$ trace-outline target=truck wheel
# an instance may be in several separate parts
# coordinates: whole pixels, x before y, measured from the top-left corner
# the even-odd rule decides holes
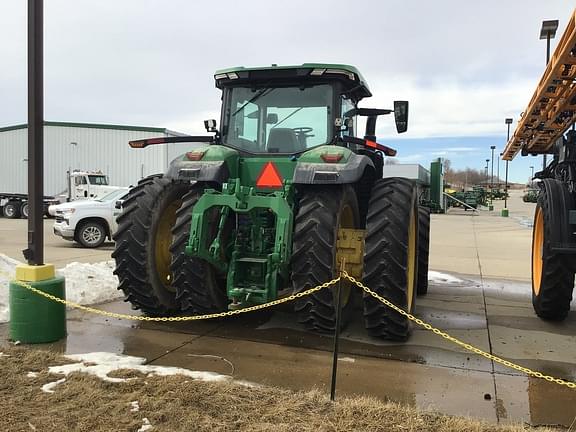
[[[418,237],[418,270],[417,295],[425,295],[428,291],[428,279],[429,257],[430,222],[430,209],[425,206],[419,206],[418,211],[419,218]]]
[[[15,219],[20,217],[20,209],[21,207],[19,202],[15,201],[10,201],[4,205],[3,212],[4,216],[11,219]]]
[[[354,190],[349,186],[337,187],[322,187],[310,186],[303,190],[296,216],[293,241],[292,272],[293,289],[296,294],[331,280],[338,275],[339,265],[336,259],[338,230],[342,228],[358,228],[360,224],[357,199]],[[334,332],[336,317],[336,288],[319,291],[296,301],[295,308],[299,315],[299,320],[307,329],[322,332]],[[355,288],[343,282],[342,305],[342,326],[345,325],[353,305],[352,299]]]
[[[106,229],[101,222],[93,221],[87,221],[82,223],[75,234],[75,239],[83,246],[87,248],[95,248],[101,246],[104,242],[106,238]]]
[[[532,301],[535,312],[542,319],[559,321],[565,319],[570,309],[575,274],[573,263],[569,261],[568,256],[551,251],[552,230],[559,229],[563,221],[554,220],[553,215],[557,215],[562,212],[562,208],[551,208],[555,205],[562,206],[554,200],[551,200],[546,191],[547,189],[543,187],[539,195],[536,208],[533,229],[532,254]],[[572,199],[569,195],[568,198],[572,204],[571,209],[574,209]],[[567,195],[569,191],[564,191]],[[559,187],[564,188],[561,184]]]
[[[116,268],[114,272],[119,278],[119,288],[125,293],[125,300],[130,302],[135,309],[140,309],[147,314],[159,316],[177,313],[180,309],[175,297],[177,293],[172,285],[172,274],[170,269],[171,257],[169,248],[172,240],[171,230],[176,220],[176,211],[180,207],[182,198],[190,188],[190,183],[173,180],[155,174],[142,180],[130,192],[123,204],[123,212],[117,217],[118,229],[114,237],[116,244],[112,257],[116,260]]]
[[[208,314],[227,310],[228,301],[225,278],[218,278],[215,269],[204,260],[186,255],[185,250],[190,235],[191,215],[194,206],[203,193],[203,189],[193,189],[183,197],[181,206],[176,213],[176,222],[172,230],[173,235],[170,249],[172,256],[171,270],[174,276],[173,285],[176,290],[176,299],[180,304],[183,312],[194,314]],[[218,227],[220,213],[216,207],[210,213],[211,219],[209,226],[213,228],[215,235]]]
[[[372,191],[367,219],[364,266],[364,283],[375,292],[409,313],[413,313],[415,305],[415,295],[418,273],[418,208],[416,198],[416,189],[412,181],[402,178],[386,178],[376,182]],[[407,340],[411,331],[411,324],[408,318],[393,310],[368,294],[364,294],[364,312],[365,326],[370,335],[391,340]]]
[[[27,219],[29,215],[29,206],[27,202],[26,202],[22,204],[21,209],[21,216],[26,219]]]

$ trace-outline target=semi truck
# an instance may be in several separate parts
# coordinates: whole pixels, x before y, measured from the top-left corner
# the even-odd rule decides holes
[[[65,202],[88,199],[98,199],[121,188],[114,186],[110,186],[108,176],[100,171],[91,171],[69,170],[66,174],[66,190],[55,196],[46,196],[43,199],[45,216],[54,216],[53,206]],[[19,217],[28,218],[28,195],[21,193],[0,193],[0,214],[5,217],[14,219]]]

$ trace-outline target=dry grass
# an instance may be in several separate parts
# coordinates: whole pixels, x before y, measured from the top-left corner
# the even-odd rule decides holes
[[[52,353],[17,347],[2,350],[11,357],[0,357],[0,431],[137,431],[142,425],[142,420],[145,416],[154,427],[153,431],[340,431],[362,430],[371,431],[419,431],[428,432],[491,431],[512,432],[536,430],[525,426],[495,426],[468,419],[419,412],[413,408],[365,397],[343,398],[331,404],[323,393],[316,392],[292,392],[275,388],[248,388],[231,383],[219,384],[194,381],[186,377],[147,377],[128,371],[120,371],[114,375],[137,378],[124,383],[109,383],[84,374],[73,374],[51,394],[43,393],[39,387],[60,377],[48,374],[47,367],[71,362]],[[131,401],[139,401],[140,412],[131,412]],[[39,372],[36,378],[26,377],[29,371]]]

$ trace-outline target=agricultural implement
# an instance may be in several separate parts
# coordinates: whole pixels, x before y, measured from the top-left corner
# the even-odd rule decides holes
[[[376,142],[376,118],[393,113],[399,134],[407,130],[408,102],[396,101],[393,109],[359,108],[358,103],[372,94],[358,69],[348,65],[304,64],[300,66],[276,66],[260,68],[233,68],[215,72],[216,87],[222,91],[220,129],[214,120],[204,121],[210,135],[148,139],[130,142],[133,149],[173,142],[194,143],[172,163],[166,173],[142,179],[124,202],[113,255],[121,288],[131,305],[149,315],[206,314],[258,305],[311,288],[335,278],[342,267],[386,298],[412,313],[416,295],[427,292],[429,210],[418,205],[415,183],[403,178],[383,178],[383,155],[394,156],[397,151]],[[408,319],[348,285],[343,286],[343,323],[360,309],[369,334],[379,337],[404,341],[411,331]],[[328,333],[336,328],[335,292],[325,289],[295,301],[298,320],[308,329]],[[358,116],[367,117],[364,138],[356,137]]]
[[[576,21],[576,12],[574,12],[562,37],[518,125],[503,154],[503,159],[511,160],[520,152],[523,156],[532,155],[553,154],[553,160],[540,172],[534,176],[540,180],[534,219],[532,249],[532,296],[535,313],[542,318],[550,320],[562,320],[568,315],[572,297],[576,267],[576,134],[574,130],[567,132],[576,120]]]

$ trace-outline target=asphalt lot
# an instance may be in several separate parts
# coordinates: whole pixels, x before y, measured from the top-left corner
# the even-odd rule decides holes
[[[529,263],[531,230],[528,225],[534,205],[521,202],[517,192],[510,201],[510,218],[500,218],[500,202],[493,213],[484,211],[475,216],[455,209],[446,215],[434,215],[432,219],[430,268],[458,276],[459,281],[450,283],[432,282],[428,295],[417,300],[417,316],[434,325],[482,349],[526,366],[570,380],[576,381],[576,309],[575,305],[564,323],[545,323],[534,315],[530,302]],[[423,329],[416,329],[407,343],[388,343],[366,336],[359,315],[342,334],[341,358],[339,369],[338,394],[364,394],[397,401],[450,414],[462,414],[498,422],[527,422],[533,424],[560,424],[568,426],[576,416],[576,392],[545,381],[527,377],[463,350]],[[229,373],[229,364],[217,358],[224,358],[234,364],[234,377],[254,382],[296,389],[329,388],[332,338],[305,332],[294,322],[294,314],[283,308],[272,314],[264,313],[223,321],[210,321],[182,324],[160,323],[136,323],[70,311],[68,317],[68,338],[47,348],[68,353],[107,351],[145,357],[150,363]],[[52,235],[50,221],[46,221],[46,260],[60,267],[73,260],[89,262],[109,259],[112,245],[96,250],[82,249]],[[26,221],[0,220],[0,251],[18,259],[25,245]],[[126,303],[116,301],[98,307],[115,312],[134,313]],[[7,325],[0,325],[0,341],[7,340]]]

